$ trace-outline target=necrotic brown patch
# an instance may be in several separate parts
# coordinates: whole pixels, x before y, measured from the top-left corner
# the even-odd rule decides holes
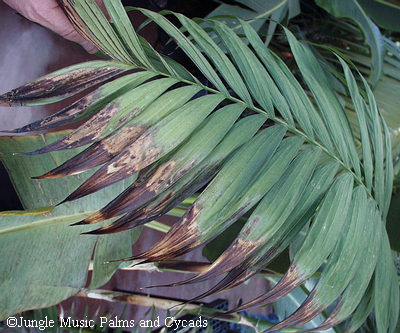
[[[22,105],[45,99],[49,99],[53,98],[57,100],[77,94],[77,93],[97,84],[103,82],[124,72],[126,70],[116,67],[109,66],[102,68],[82,68],[74,70],[70,72],[38,80],[19,87],[5,94],[0,96],[0,103],[7,105]]]

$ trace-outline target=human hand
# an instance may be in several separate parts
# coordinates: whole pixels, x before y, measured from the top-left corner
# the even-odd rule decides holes
[[[28,19],[52,30],[63,37],[67,39],[80,44],[88,53],[95,53],[97,49],[94,44],[82,37],[75,29],[65,15],[63,11],[59,6],[56,0],[2,0],[7,4]]]

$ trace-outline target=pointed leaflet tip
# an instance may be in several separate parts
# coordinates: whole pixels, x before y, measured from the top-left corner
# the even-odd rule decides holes
[[[65,199],[63,200],[54,206],[56,206],[56,207],[61,205],[67,202],[69,200]]]
[[[279,331],[284,329],[288,327],[299,326],[304,325],[309,322],[317,316],[324,310],[324,306],[316,305],[313,300],[315,297],[315,289],[314,289],[300,307],[293,313],[282,321],[278,323],[271,328],[272,330]]]
[[[87,224],[83,222],[85,221],[81,221],[77,222],[69,225],[72,226],[74,226],[85,225]]]
[[[56,178],[51,176],[51,172],[52,171],[48,172],[44,174],[38,176],[34,176],[30,178],[33,179],[37,179],[35,180],[42,179],[51,179]]]
[[[244,309],[262,304],[269,304],[283,297],[288,294],[302,283],[304,279],[299,276],[295,266],[292,265],[274,288],[270,290],[266,293],[244,304],[229,311],[231,313],[244,310]]]
[[[21,152],[13,153],[13,155],[20,156],[32,156],[36,155],[41,154],[41,149],[38,150],[30,152]]]
[[[107,233],[105,232],[104,232],[102,228],[97,228],[99,229],[95,229],[84,233],[84,234],[97,235],[101,235]],[[87,225],[90,223],[85,222],[85,220],[81,221],[81,224],[83,225]]]
[[[82,232],[81,235],[99,235],[95,232],[97,231],[95,230],[92,231]]]

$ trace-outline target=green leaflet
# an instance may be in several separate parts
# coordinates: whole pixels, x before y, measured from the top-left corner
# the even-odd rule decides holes
[[[255,253],[248,263],[243,264],[244,268],[250,270],[247,274],[251,275],[266,266],[290,244],[314,214],[326,192],[332,184],[338,167],[337,163],[328,162],[322,164],[317,167],[295,208],[294,208],[282,227],[276,230],[261,249]],[[239,311],[250,306],[257,304],[261,304],[268,295],[261,295],[261,296],[231,311]]]
[[[350,322],[347,327],[345,332],[348,333],[355,333],[364,323],[367,319],[373,309],[374,301],[374,297],[373,288],[369,287],[369,288],[366,292],[357,308],[354,312]]]
[[[346,166],[350,169],[354,168],[355,173],[360,177],[360,169],[359,160],[350,126],[343,109],[340,105],[338,100],[335,94],[332,90],[327,78],[324,73],[323,69],[309,49],[295,39],[293,34],[289,30],[285,29],[288,40],[300,70],[310,89],[313,94],[315,99],[331,137],[340,155]]]
[[[373,167],[372,156],[372,149],[370,139],[370,134],[368,130],[366,117],[373,119],[374,114],[371,114],[371,108],[368,108],[366,104],[359,93],[357,85],[355,79],[350,70],[343,60],[339,58],[341,64],[345,74],[346,79],[350,93],[356,112],[360,130],[361,138],[361,142],[364,172],[365,181],[368,189],[372,192],[372,187],[374,171]],[[381,197],[377,197],[381,205],[383,204]],[[377,144],[375,141],[375,147]]]
[[[314,120],[317,133],[321,131],[327,131],[314,107],[297,81],[292,80],[292,75],[290,71],[280,58],[275,56],[264,44],[261,39],[247,23],[243,21],[241,21],[245,33],[247,38],[266,68],[268,69],[275,83],[285,98],[281,102],[281,98],[276,98],[274,103],[279,111],[284,114],[288,114],[292,113],[303,129],[311,138],[314,138],[314,131],[312,127],[311,120]],[[327,133],[320,138],[323,143],[329,142],[328,135]],[[289,106],[291,110],[286,110]]]
[[[277,99],[283,99],[278,90],[274,90],[274,86],[270,77],[266,70],[246,45],[242,42],[240,38],[223,24],[218,22],[214,23],[215,30],[224,45],[228,50],[237,66],[242,74],[252,96],[262,107],[264,111],[273,116],[273,111],[272,98]],[[282,115],[287,120],[290,125],[294,121],[289,113],[283,111],[288,111],[281,107]],[[265,89],[265,87],[269,87],[274,93],[274,95],[270,95],[269,89]]]
[[[384,138],[385,156],[385,190],[386,188],[385,197],[385,203],[383,212],[383,217],[385,221],[387,216],[390,205],[392,194],[394,174],[393,163],[392,153],[391,146],[391,139],[388,128],[382,116],[379,117],[383,125]]]
[[[320,180],[322,174],[327,186],[322,186],[318,189],[311,189],[316,185],[308,184],[309,179],[307,175],[300,167],[301,162],[308,159],[310,165],[315,164],[319,157],[318,152],[311,150],[302,153],[292,162],[296,152],[292,141],[292,145],[286,140],[275,154],[273,161],[280,160],[279,164],[267,163],[254,183],[233,207],[240,208],[244,206],[249,209],[256,203],[263,194],[267,193],[258,205],[233,243],[229,247],[213,264],[208,270],[198,275],[194,280],[220,274],[232,269],[245,260],[250,260],[255,264],[250,268],[254,269],[257,261],[261,260],[264,266],[275,254],[275,247],[280,240],[286,243],[281,250],[287,248],[286,240],[291,238],[287,234],[305,212],[304,207],[299,207],[304,203],[298,199],[303,198],[298,192],[309,189],[305,202],[307,211],[321,193],[326,190],[333,177],[332,167],[334,171],[337,166],[329,164],[320,169],[311,179],[315,177]],[[287,186],[288,178],[292,183],[292,188],[288,190]],[[297,173],[298,177],[290,177],[292,173]],[[292,209],[294,204],[298,208],[304,208],[298,210]],[[278,165],[284,166],[280,171]],[[286,149],[282,149],[287,142]],[[282,210],[286,205],[287,209]],[[268,220],[263,218],[268,216]],[[246,252],[242,248],[246,247]],[[313,172],[312,166],[310,172]],[[285,240],[281,239],[286,236]]]
[[[326,307],[332,303],[341,293],[346,287],[356,273],[357,262],[355,259],[360,252],[366,250],[367,246],[368,235],[370,234],[369,229],[373,228],[372,224],[365,221],[368,221],[366,214],[368,201],[365,189],[359,186],[353,190],[353,204],[349,211],[346,232],[342,237],[337,245],[332,256],[328,261],[329,265],[324,271],[315,289],[315,296],[322,305]],[[341,279],[335,278],[335,272],[341,272]],[[332,291],[328,286],[335,286]]]
[[[156,99],[164,93],[168,89],[178,81],[171,79],[160,79],[162,80],[152,81],[144,84],[132,91],[126,94],[125,98],[121,97],[114,101],[119,107],[121,110],[107,122],[107,125],[101,135],[101,137],[105,137],[129,122],[134,116],[136,110],[139,110],[139,113],[152,103]]]
[[[274,13],[282,9],[287,10],[287,0],[276,0],[265,2],[266,1],[250,0],[237,0],[236,2],[246,6],[252,10],[250,10],[243,8],[238,5],[233,6],[225,3],[223,3],[206,17],[216,20],[219,20],[238,33],[241,33],[239,19],[248,20],[253,28],[258,31],[266,25],[271,26],[270,22],[265,23],[265,19],[271,16],[273,17]]]
[[[228,91],[221,80],[218,75],[203,55],[178,28],[174,26],[171,22],[166,19],[161,15],[155,13],[144,9],[139,10],[144,14],[150,18],[155,22],[168,33],[174,36],[177,42],[184,51],[188,54],[190,58],[213,85],[221,92],[228,95]]]
[[[369,119],[367,117],[368,125],[368,129],[372,139],[372,144],[374,159],[374,194],[381,204],[382,208],[384,204],[385,189],[384,170],[384,154],[385,148],[382,136],[382,122],[380,118],[377,106],[370,87],[368,85],[365,80],[363,80],[364,86],[368,94],[368,103],[371,110]],[[390,190],[387,187],[386,191]]]
[[[64,6],[70,10],[69,13],[71,20],[75,25],[78,31],[80,31],[101,50],[112,58],[121,62],[135,64],[134,59],[129,54],[129,53],[119,37],[110,24],[100,8],[88,0],[62,0]],[[80,25],[91,26],[90,33],[85,32]],[[76,25],[76,20],[78,21]]]
[[[266,194],[282,175],[301,147],[303,141],[296,138],[286,138],[279,146],[272,156],[267,160],[240,195],[237,195],[234,200],[221,211],[223,218],[230,217],[225,223],[230,222],[230,218],[237,218],[236,214],[239,213],[242,215],[249,210],[262,199],[265,194]]]
[[[317,271],[317,270],[332,251],[336,244],[340,235],[347,213],[349,207],[353,183],[351,174],[343,174],[337,178],[332,186],[327,193],[320,207],[313,223],[309,229],[301,247],[294,258],[290,268],[281,280],[268,292],[262,298],[263,301],[271,302],[287,294]]]
[[[199,231],[205,234],[205,240],[213,234],[212,230],[218,228],[218,224],[211,217],[222,213],[225,218],[219,218],[220,223],[241,209],[232,209],[229,205],[234,200],[239,197],[240,193],[250,184],[252,179],[272,156],[279,145],[285,132],[283,128],[279,126],[274,126],[262,132],[237,152],[233,158],[229,160],[214,179],[213,181],[196,201],[193,207],[198,207],[203,210],[203,214],[199,216],[198,227]],[[228,207],[229,212],[225,212],[225,207]]]

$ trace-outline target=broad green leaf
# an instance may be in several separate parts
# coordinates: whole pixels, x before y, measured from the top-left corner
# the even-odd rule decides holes
[[[373,0],[363,0],[358,2],[365,12],[376,24],[382,28],[390,30],[400,32],[400,24],[399,20],[400,12],[400,5],[385,1]]]
[[[335,17],[344,18],[348,18],[357,23],[362,30],[367,44],[369,45],[372,57],[372,71],[370,79],[373,86],[377,84],[383,70],[383,43],[381,34],[379,30],[366,14],[357,0],[338,0],[334,1],[328,0],[316,0],[316,3]]]
[[[46,307],[59,302],[77,293],[86,283],[88,267],[98,236],[81,235],[84,228],[71,228],[70,224],[86,217],[104,205],[110,196],[120,193],[133,179],[108,188],[98,195],[86,198],[72,205],[66,204],[40,214],[36,208],[29,216],[29,211],[1,213],[0,222],[1,249],[0,296],[2,300],[0,307],[0,318],[4,319],[15,313],[34,308]],[[36,148],[45,142],[52,142],[65,133],[53,133],[40,136],[14,137],[4,137],[0,139],[1,160],[7,169],[25,208],[29,209],[45,206],[53,205],[65,195],[65,191],[71,191],[73,187],[89,175],[71,176],[67,184],[64,180],[54,181],[33,180],[29,177],[45,171],[49,166],[55,166],[72,156],[73,152],[65,153],[55,152],[35,158],[34,164],[31,157],[14,155],[12,153]],[[131,243],[117,244],[123,253],[131,252]],[[103,272],[96,273],[103,280]],[[32,239],[36,243],[32,247]],[[103,238],[108,239],[108,235]]]
[[[121,264],[118,262],[109,262],[121,258],[132,256],[131,244],[135,243],[141,233],[141,229],[135,228],[137,229],[129,230],[116,234],[104,235],[98,236],[95,248],[94,256],[92,277],[90,283],[90,289],[98,288],[107,283]]]

